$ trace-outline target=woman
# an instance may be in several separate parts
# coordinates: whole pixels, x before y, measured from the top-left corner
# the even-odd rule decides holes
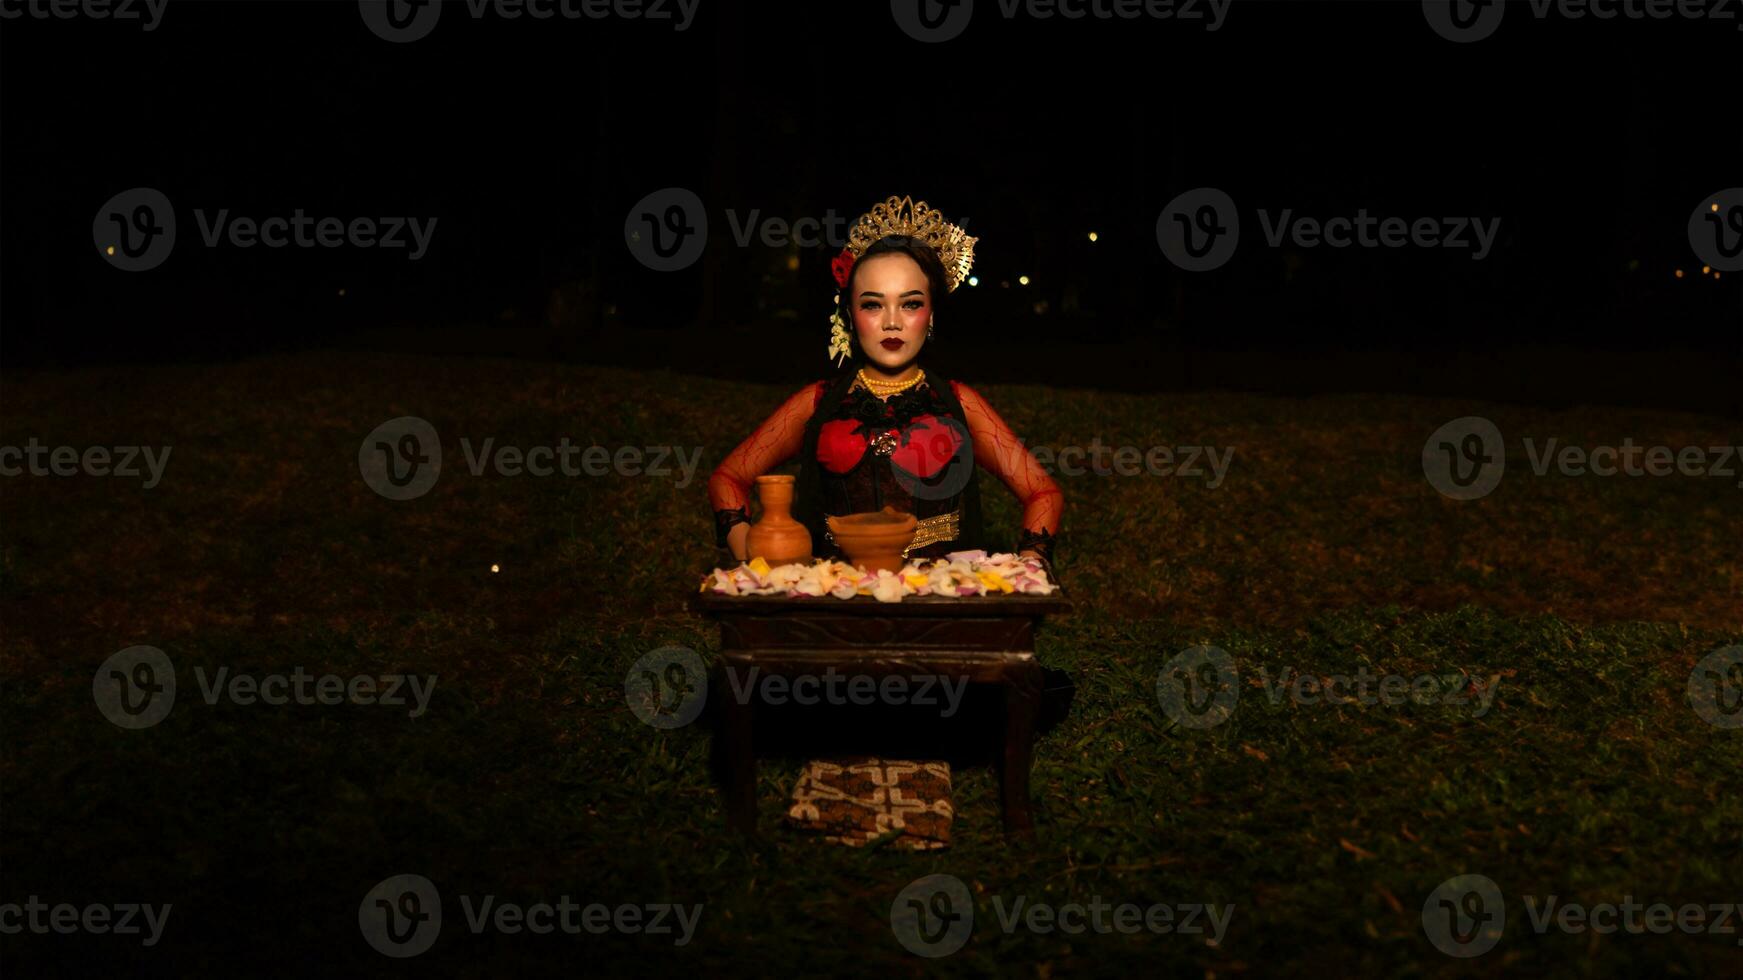
[[[893,197],[856,221],[847,247],[832,265],[840,291],[830,351],[841,367],[836,376],[810,384],[792,396],[727,457],[710,477],[709,492],[717,523],[717,544],[738,561],[746,559],[747,505],[755,478],[797,455],[801,456],[794,515],[809,528],[816,557],[841,558],[823,516],[877,511],[889,504],[920,519],[908,557],[927,558],[984,547],[976,464],[995,473],[1020,500],[1024,509],[1018,551],[1050,565],[1063,507],[1061,491],[993,408],[973,388],[926,373],[920,362],[921,351],[938,330],[935,315],[941,300],[968,276],[975,241],[923,203]]]
[[[1051,570],[1052,546],[1064,507],[1060,490],[990,405],[973,388],[926,373],[918,359],[935,332],[939,302],[969,275],[975,241],[923,203],[892,197],[859,219],[833,269],[840,290],[829,351],[840,369],[838,375],[806,386],[788,399],[712,473],[708,489],[717,520],[717,542],[736,561],[746,560],[747,505],[755,477],[799,455],[795,516],[809,528],[816,557],[842,558],[823,516],[877,511],[889,504],[920,519],[907,557],[925,559],[984,547],[976,464],[994,472],[1023,503],[1020,555],[1035,557]],[[951,818],[949,763],[939,759],[914,761],[860,756],[810,762],[796,783],[788,822],[841,844],[864,845],[894,832],[896,846],[930,850],[948,846]],[[904,741],[924,755],[938,755],[949,740],[895,712],[882,720],[859,719],[887,750]],[[1049,670],[1042,724],[1062,716],[1071,688],[1061,672]]]

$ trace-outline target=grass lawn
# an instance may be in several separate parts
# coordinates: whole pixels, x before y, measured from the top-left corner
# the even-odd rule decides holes
[[[1136,396],[1014,386],[981,389],[1029,444],[1233,448],[1227,477],[1057,475],[1068,502],[1057,567],[1079,610],[1046,626],[1037,648],[1079,685],[1072,715],[1037,746],[1035,842],[1005,841],[990,770],[958,770],[954,848],[936,854],[814,845],[775,827],[799,759],[766,759],[759,773],[765,838],[749,845],[726,833],[703,724],[663,731],[641,724],[625,704],[624,675],[642,654],[670,644],[716,654],[715,629],[683,604],[714,559],[709,470],[793,389],[661,374],[517,362],[316,354],[216,366],[99,370],[5,378],[0,445],[174,447],[158,486],[141,477],[5,476],[0,561],[4,656],[0,694],[0,903],[172,903],[159,943],[110,934],[0,935],[0,951],[19,977],[108,966],[134,973],[507,975],[510,970],[656,974],[1369,975],[1740,976],[1743,920],[1727,935],[1536,931],[1526,903],[1743,903],[1743,730],[1703,722],[1686,693],[1697,661],[1743,638],[1743,478],[1536,475],[1522,439],[1581,445],[1737,446],[1737,424],[1698,416],[1589,408],[1561,411],[1390,397]],[[466,912],[488,895],[497,903],[703,904],[694,935],[473,933]],[[200,680],[241,674],[434,675],[428,707],[206,702]],[[555,446],[565,437],[576,446],[680,447],[695,469],[661,476],[473,476],[463,446]],[[1020,895],[1030,904],[1233,905],[1224,936],[1003,930],[999,917]],[[1465,414],[1489,417],[1508,438],[1508,475],[1488,498],[1459,503],[1424,480],[1422,444],[1440,424]],[[1270,697],[1279,674],[1354,674],[1477,678],[1491,703],[1331,705]],[[358,928],[359,903],[385,877],[422,874],[440,890],[443,928],[428,953],[396,961],[369,947]],[[956,876],[975,894],[973,936],[954,956],[922,960],[892,935],[891,904],[907,884],[930,873]],[[1440,883],[1460,874],[1486,874],[1506,897],[1506,931],[1492,951],[1467,961],[1443,955],[1425,935],[1422,906]],[[443,440],[442,477],[421,498],[386,500],[359,475],[359,444],[380,423],[405,414],[427,419]],[[175,708],[154,728],[120,729],[96,709],[92,679],[106,657],[138,643],[163,649],[177,672]],[[1158,702],[1157,674],[1178,652],[1206,643],[1239,664],[1239,705],[1222,725],[1183,727]],[[983,479],[990,531],[1013,545],[1018,511],[996,480]]]

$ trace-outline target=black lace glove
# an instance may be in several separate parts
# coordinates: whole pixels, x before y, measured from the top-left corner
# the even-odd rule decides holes
[[[1053,553],[1054,539],[1052,533],[1044,528],[1038,531],[1024,528],[1018,542],[1017,549],[1019,555],[1026,550],[1032,550],[1039,554],[1050,579],[1057,580],[1053,573]]]
[[[728,542],[728,535],[733,526],[742,523],[749,523],[748,517],[744,508],[731,508],[715,510],[717,538],[717,547],[731,559],[731,554]]]

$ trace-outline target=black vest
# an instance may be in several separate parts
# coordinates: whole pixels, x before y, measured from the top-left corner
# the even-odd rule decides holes
[[[804,430],[800,467],[795,487],[794,516],[810,530],[814,554],[820,558],[841,558],[841,553],[827,535],[825,480],[842,479],[834,474],[826,473],[818,462],[817,451],[822,424],[838,416],[838,409],[855,379],[856,371],[847,370],[829,382]],[[985,548],[985,538],[973,446],[963,409],[948,381],[928,373],[925,382],[961,428],[962,447],[933,482],[948,486],[963,478],[954,469],[967,466],[968,477],[959,491],[926,510],[948,510],[961,507],[961,533],[955,538],[923,550],[922,554]],[[868,445],[866,465],[889,465],[869,460],[874,453]]]

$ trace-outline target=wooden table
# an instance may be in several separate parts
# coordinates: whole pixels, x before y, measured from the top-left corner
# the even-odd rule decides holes
[[[756,667],[761,675],[791,678],[828,672],[875,677],[931,675],[1005,687],[1002,742],[999,760],[1003,814],[1007,834],[1033,834],[1029,783],[1037,714],[1042,688],[1042,671],[1034,656],[1034,632],[1043,615],[1069,613],[1072,604],[1061,590],[1045,596],[1012,593],[973,597],[909,596],[897,603],[884,603],[866,595],[844,600],[831,597],[741,596],[700,593],[691,595],[691,608],[720,622],[723,667],[741,677]],[[729,689],[717,696],[722,723],[725,804],[731,825],[754,836],[757,819],[753,733],[757,696],[741,700]]]

